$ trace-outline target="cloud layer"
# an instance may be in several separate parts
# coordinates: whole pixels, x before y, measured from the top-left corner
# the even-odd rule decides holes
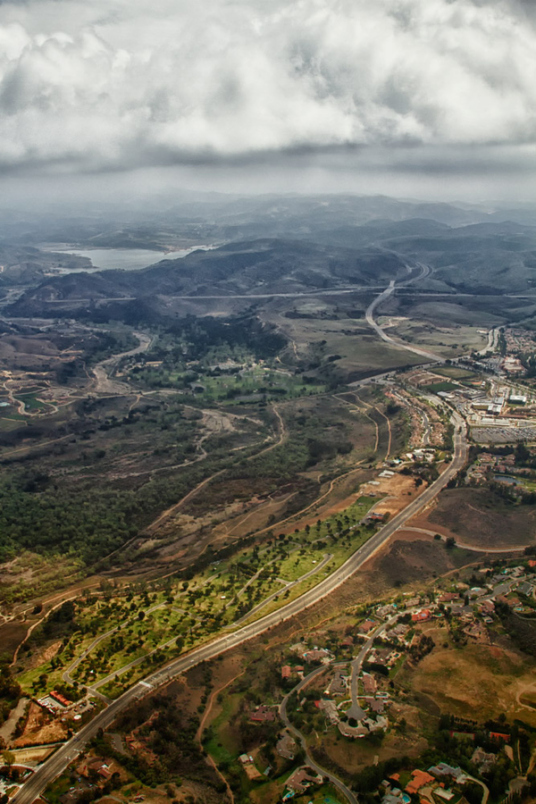
[[[536,32],[521,3],[468,0],[289,0],[203,0],[195,4],[188,0],[96,0],[83,4],[73,0],[29,0],[25,3],[0,3],[0,169],[100,170],[250,158],[262,153],[347,146],[454,146],[531,144],[536,138]]]

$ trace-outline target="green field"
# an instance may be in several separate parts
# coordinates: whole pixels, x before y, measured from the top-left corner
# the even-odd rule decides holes
[[[438,382],[423,386],[424,389],[433,392],[431,393],[445,392],[449,392],[457,389],[459,386],[447,381],[443,382]]]
[[[132,667],[99,689],[110,697],[116,697],[135,681],[180,652],[192,649],[241,618],[247,619],[248,612],[266,601],[253,616],[260,617],[278,608],[312,588],[339,566],[372,535],[375,529],[358,524],[378,498],[362,497],[338,514],[286,536],[281,535],[261,545],[255,545],[239,552],[232,558],[205,569],[188,582],[172,582],[165,591],[115,595],[108,589],[108,601],[91,597],[77,600],[75,617],[76,629],[58,653],[47,661],[19,675],[18,680],[26,693],[48,692],[60,683],[64,671],[101,636],[85,658],[71,672],[73,680],[82,685],[92,685],[135,663]],[[318,565],[319,571],[299,581]],[[330,560],[321,566],[327,555]],[[283,582],[293,584],[286,588]]]
[[[447,366],[433,369],[434,374],[436,374],[457,380],[465,380],[474,379],[479,376],[472,371],[454,366]]]

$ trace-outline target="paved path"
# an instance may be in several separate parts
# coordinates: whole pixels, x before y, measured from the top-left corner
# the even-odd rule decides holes
[[[328,778],[330,782],[334,785],[351,804],[358,804],[358,800],[355,794],[337,777],[316,763],[309,752],[306,740],[302,734],[291,722],[287,713],[287,706],[290,696],[295,692],[297,693],[304,688],[317,676],[326,670],[326,666],[322,665],[314,670],[301,680],[284,698],[279,707],[279,715],[288,730],[294,735],[301,745],[304,751],[307,763],[318,774]]]
[[[375,640],[387,629],[389,625],[397,620],[403,612],[397,612],[396,614],[375,630],[362,647],[358,655],[352,662],[351,691],[351,698],[352,702],[350,707],[346,712],[347,718],[353,718],[357,721],[363,720],[367,715],[360,705],[358,699],[358,681],[362,666],[367,654],[371,649]]]
[[[316,566],[302,576],[295,580],[288,582],[282,579],[276,579],[285,584],[284,588],[276,591],[269,596],[244,615],[229,626],[231,628],[241,625],[260,611],[269,603],[274,600],[282,594],[315,574],[325,567],[328,562],[333,558],[333,554],[326,554],[321,563]]]

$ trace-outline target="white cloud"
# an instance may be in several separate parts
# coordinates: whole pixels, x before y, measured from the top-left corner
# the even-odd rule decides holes
[[[83,4],[73,0],[29,0],[25,3],[0,3],[0,167],[56,166],[87,170],[250,156],[261,152],[323,147],[419,144],[434,146],[528,143],[536,138],[536,32],[516,3],[455,0],[299,0],[288,2],[209,0],[98,0]]]

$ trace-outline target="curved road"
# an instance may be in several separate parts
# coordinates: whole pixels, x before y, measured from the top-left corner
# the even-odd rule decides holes
[[[24,785],[13,800],[18,804],[31,804],[37,796],[41,794],[49,783],[66,769],[70,763],[85,749],[89,741],[102,729],[108,728],[121,712],[152,689],[165,683],[203,661],[207,661],[226,651],[262,634],[269,629],[293,617],[325,597],[337,589],[383,547],[390,537],[403,525],[431,502],[464,465],[467,456],[466,427],[462,418],[454,412],[452,418],[455,423],[453,460],[441,475],[414,500],[380,529],[341,566],[316,586],[285,606],[230,634],[221,636],[188,654],[179,657],[139,682],[99,713],[36,771]]]
[[[374,313],[377,307],[393,294],[396,288],[395,280],[391,280],[389,286],[380,294],[374,299],[367,309],[365,314],[366,320],[369,325],[383,341],[393,346],[409,351],[433,361],[444,363],[445,358],[422,348],[403,342],[397,340],[386,333],[382,328],[374,319]],[[400,285],[408,283],[400,283]],[[420,278],[425,275],[424,273]]]
[[[307,765],[314,769],[317,774],[328,778],[331,783],[342,793],[351,804],[358,804],[358,800],[355,794],[337,777],[332,774],[321,766],[317,764],[309,753],[306,741],[301,733],[291,722],[287,713],[287,704],[290,697],[294,692],[298,692],[306,686],[318,675],[326,670],[326,666],[322,665],[314,670],[301,680],[299,684],[290,691],[283,699],[279,708],[279,714],[286,727],[297,739],[301,745],[304,751]]]

